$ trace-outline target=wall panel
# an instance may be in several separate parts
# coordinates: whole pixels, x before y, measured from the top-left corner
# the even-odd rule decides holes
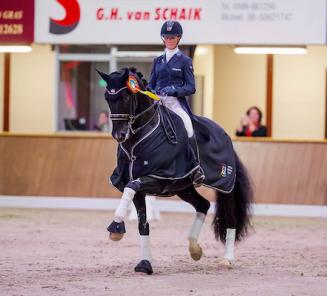
[[[120,197],[121,194],[108,183],[108,178],[114,169],[116,161],[116,143],[111,137],[95,134],[91,136],[62,134],[38,136],[34,135],[4,135],[0,136],[0,195],[72,196],[91,197]],[[233,141],[235,149],[250,173],[255,189],[255,203],[306,204],[327,205],[327,141],[306,142],[302,141],[275,141],[267,139],[245,140],[237,139]],[[208,189],[200,189],[210,200],[214,199],[212,192]]]

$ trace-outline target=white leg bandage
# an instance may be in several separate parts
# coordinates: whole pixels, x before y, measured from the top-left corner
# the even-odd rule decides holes
[[[150,247],[150,243],[149,236],[140,236],[141,255],[141,260],[146,260],[151,261],[152,259]]]
[[[236,229],[229,229],[228,227],[226,234],[225,252],[224,258],[230,261],[233,261],[234,259],[234,245],[235,239]]]
[[[198,212],[197,213],[195,219],[191,228],[190,231],[188,238],[191,239],[193,239],[197,241],[203,224],[204,224],[205,219],[206,215],[202,213]]]
[[[145,199],[146,201],[146,209],[147,221],[160,220],[161,218],[160,211],[157,205],[156,197],[151,195],[146,195]],[[136,220],[138,219],[137,212],[135,206],[131,204],[129,208],[130,212],[128,218],[130,220]]]
[[[123,221],[127,214],[127,210],[130,204],[133,199],[136,192],[133,189],[126,187],[123,192],[120,202],[115,212],[115,216],[114,221],[118,222],[118,223]]]
[[[146,195],[146,207],[147,217],[147,221],[158,220],[160,220],[160,212],[157,205],[156,198],[155,196],[150,195]]]

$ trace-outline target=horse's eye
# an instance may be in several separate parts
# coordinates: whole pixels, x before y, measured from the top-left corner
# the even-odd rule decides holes
[[[122,97],[122,100],[126,101],[124,102],[129,101],[129,95],[125,94],[124,93],[121,97]]]

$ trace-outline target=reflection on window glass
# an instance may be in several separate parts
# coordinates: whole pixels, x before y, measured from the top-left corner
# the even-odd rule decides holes
[[[82,130],[110,132],[111,128],[108,118],[108,106],[104,99],[105,83],[100,77],[96,71],[96,69],[108,73],[109,63],[103,62],[92,62],[66,61],[60,64],[59,100],[58,116],[59,122],[59,130]]]

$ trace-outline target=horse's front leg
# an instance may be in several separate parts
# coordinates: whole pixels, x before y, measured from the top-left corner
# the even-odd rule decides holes
[[[198,242],[198,239],[208,211],[210,207],[210,202],[204,198],[197,192],[193,186],[189,188],[182,191],[177,192],[177,195],[183,200],[189,203],[194,207],[196,211],[196,215],[188,236],[189,244],[189,250],[191,258],[196,261],[200,260],[203,254],[202,249]]]
[[[139,188],[139,183],[136,179],[136,181],[132,181],[128,183],[126,187],[124,189],[123,194],[114,215],[114,219],[112,223],[108,226],[107,230],[109,231],[109,238],[112,240],[117,241],[121,240],[123,236],[126,231],[125,229],[125,225],[124,221],[127,214],[127,211],[130,204]]]
[[[135,272],[142,272],[148,274],[152,274],[153,270],[151,264],[152,257],[151,254],[149,235],[150,232],[146,214],[146,208],[145,193],[137,192],[133,200],[137,212],[138,218],[138,228],[140,236],[141,257],[141,261],[137,265],[135,268]]]

